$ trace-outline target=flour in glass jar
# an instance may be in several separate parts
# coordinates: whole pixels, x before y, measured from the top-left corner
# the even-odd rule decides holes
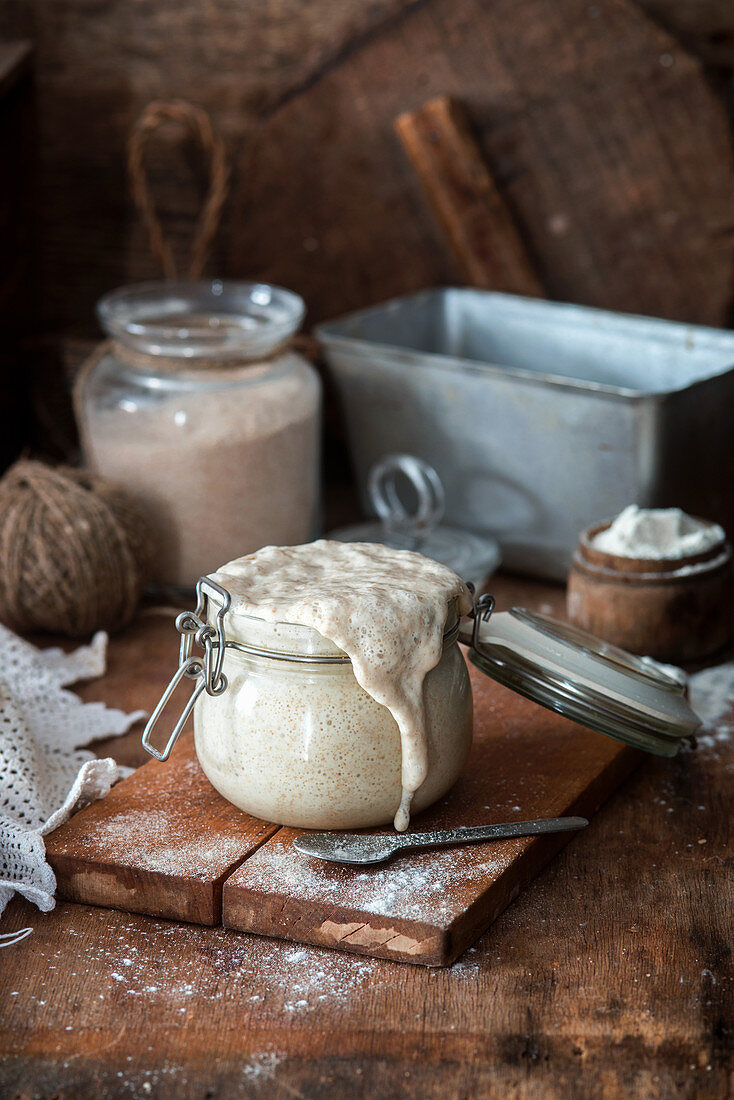
[[[423,696],[424,677],[440,662],[449,607],[453,604],[459,617],[472,609],[472,599],[464,582],[453,571],[416,553],[373,544],[345,543],[320,540],[306,545],[286,547],[267,546],[256,553],[231,561],[211,576],[232,595],[232,614],[253,616],[270,622],[293,623],[314,629],[349,656],[357,683],[374,699],[390,711],[400,731],[402,755],[402,796],[394,827],[401,832],[408,828],[411,799],[428,775],[426,719]]]
[[[286,350],[276,361],[225,367],[212,366],[187,375],[178,367],[175,378],[202,378],[202,388],[154,388],[142,399],[124,401],[79,417],[86,459],[93,471],[125,485],[146,510],[156,545],[155,580],[160,584],[186,588],[234,552],[251,552],[266,543],[299,543],[313,535],[317,507],[320,406],[318,381],[309,365]]]

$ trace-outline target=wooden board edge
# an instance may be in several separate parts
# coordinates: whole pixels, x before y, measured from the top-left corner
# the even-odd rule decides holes
[[[59,899],[209,926],[218,925],[221,920],[221,886],[230,869],[219,880],[218,890],[216,880],[206,881],[108,863],[95,863],[92,870],[89,863],[76,857],[61,854],[47,853],[47,859],[55,874],[57,882],[56,895]]]
[[[353,908],[333,907],[329,919],[310,923],[304,915],[304,904],[282,895],[266,894],[225,881],[222,894],[222,923],[225,928],[369,956],[434,967],[449,966],[490,927],[493,922],[534,878],[576,834],[570,833],[534,838],[512,866],[495,880],[485,894],[478,898],[447,928],[407,920],[376,917],[376,923],[366,922],[363,913]],[[641,762],[646,754],[624,746],[564,812],[570,815],[591,817]]]
[[[375,915],[375,922],[365,921],[363,912],[353,908],[334,906],[327,920],[320,913],[312,923],[304,915],[303,904],[283,895],[267,894],[237,886],[227,881],[223,886],[222,925],[228,929],[301,943],[307,943],[334,950],[434,967],[447,966],[450,941],[445,930],[425,923],[398,918],[393,920]]]
[[[222,887],[230,876],[265,843],[279,831],[280,826],[272,824],[244,855],[232,862],[217,876],[209,880],[198,879],[194,876],[168,875],[160,871],[146,870],[122,864],[95,862],[92,869],[88,861],[63,853],[47,850],[47,858],[57,878],[56,894],[59,899],[209,926],[222,925]]]

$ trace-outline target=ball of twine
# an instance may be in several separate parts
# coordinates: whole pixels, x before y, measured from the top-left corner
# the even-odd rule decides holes
[[[78,638],[99,629],[117,630],[131,620],[149,575],[153,548],[147,523],[134,500],[121,488],[85,471],[68,468],[52,468],[40,462],[22,459],[9,469],[0,482],[0,621],[18,632],[47,631]]]

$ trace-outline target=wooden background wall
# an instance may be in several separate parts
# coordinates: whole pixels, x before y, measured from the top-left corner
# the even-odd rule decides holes
[[[734,6],[727,0],[304,0],[5,0],[0,7],[0,34],[35,42],[38,166],[35,211],[43,329],[54,334],[94,333],[93,301],[119,283],[157,275],[128,195],[124,159],[125,135],[144,105],[154,97],[191,99],[207,108],[227,143],[233,167],[233,185],[211,271],[276,280],[304,294],[312,321],[415,288],[460,279],[392,129],[394,115],[442,92],[464,98],[486,155],[552,297],[719,324],[731,319],[734,201],[730,117],[734,64]],[[182,257],[203,184],[194,149],[185,155],[165,142],[151,164],[157,192]]]

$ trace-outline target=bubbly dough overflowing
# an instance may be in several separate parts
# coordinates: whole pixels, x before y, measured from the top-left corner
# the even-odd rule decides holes
[[[267,621],[293,623],[315,629],[349,655],[358,684],[375,700],[389,709],[400,731],[402,751],[402,799],[395,817],[395,828],[403,832],[408,826],[411,799],[428,775],[427,735],[423,696],[423,680],[441,658],[447,614],[453,601],[459,616],[470,612],[473,603],[465,583],[451,570],[416,553],[373,544],[319,540],[302,546],[268,547],[224,565],[212,577],[232,594],[232,614],[254,616]]]

